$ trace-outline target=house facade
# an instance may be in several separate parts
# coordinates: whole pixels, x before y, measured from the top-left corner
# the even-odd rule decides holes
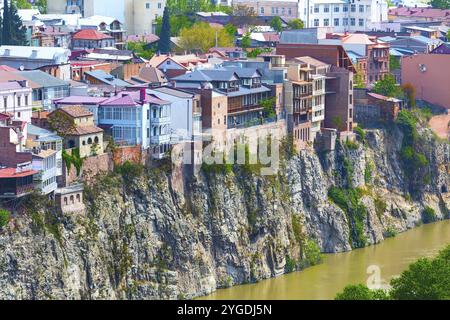
[[[115,39],[111,36],[92,29],[83,29],[73,34],[71,48],[74,50],[79,50],[101,48],[108,48],[115,47]]]
[[[69,149],[78,148],[81,158],[87,157],[95,155],[99,155],[104,153],[103,135],[103,130],[95,125],[93,115],[91,112],[80,106],[66,106],[56,109],[48,115],[49,119],[56,122],[68,124],[65,127],[60,129],[64,136],[64,148]]]
[[[32,89],[28,86],[28,81],[24,80],[20,80],[18,81],[0,82],[0,111],[4,113],[8,113],[13,115],[13,118],[27,122],[31,122],[32,108]]]

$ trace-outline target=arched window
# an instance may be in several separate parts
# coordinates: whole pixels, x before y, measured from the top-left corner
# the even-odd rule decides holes
[[[68,204],[67,197],[64,197],[64,205],[67,206]]]
[[[74,204],[74,197],[72,194],[70,197],[70,204]]]
[[[83,140],[82,145],[86,145],[86,142],[87,141]]]
[[[69,140],[68,142],[68,146],[69,150],[70,148],[74,148],[75,146],[75,141],[73,140]]]
[[[81,198],[80,194],[77,194],[76,197],[77,202],[80,203],[81,202]]]
[[[94,143],[98,144],[99,142],[99,138],[96,136],[94,139]]]
[[[88,144],[92,144],[92,138],[88,138]]]

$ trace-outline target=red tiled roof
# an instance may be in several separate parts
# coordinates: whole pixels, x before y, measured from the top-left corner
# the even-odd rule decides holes
[[[70,116],[74,118],[82,117],[93,116],[93,113],[88,110],[85,108],[79,105],[67,105],[69,106],[64,106],[56,110],[61,110],[68,114]]]
[[[28,170],[20,172],[16,172],[17,169],[15,168],[3,168],[5,169],[0,169],[0,178],[19,178],[28,176],[33,175],[38,173],[37,171],[33,170]]]
[[[89,125],[91,126],[77,126],[74,128],[70,130],[68,130],[67,134],[70,135],[78,136],[97,133],[103,132],[103,129],[100,128],[94,125]]]
[[[77,32],[73,35],[73,39],[78,40],[95,40],[112,39],[112,37],[102,33],[96,30],[88,29],[84,30],[81,30]]]

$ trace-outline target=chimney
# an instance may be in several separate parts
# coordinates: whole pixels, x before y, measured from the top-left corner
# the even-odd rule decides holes
[[[141,102],[145,102],[146,98],[146,90],[145,88],[141,88],[140,91],[140,100]]]

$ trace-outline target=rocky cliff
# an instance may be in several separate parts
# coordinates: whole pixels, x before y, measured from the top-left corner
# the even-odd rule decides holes
[[[250,168],[209,168],[196,177],[177,179],[162,167],[149,169],[132,166],[117,173],[99,177],[95,184],[85,188],[86,211],[72,214],[60,214],[41,199],[33,198],[22,204],[24,210],[14,216],[0,234],[0,299],[165,299],[190,298],[210,293],[217,288],[256,281],[313,264],[315,248],[324,252],[341,252],[360,246],[373,244],[421,223],[425,205],[433,208],[437,219],[448,218],[449,198],[446,192],[450,182],[448,171],[450,148],[448,143],[436,141],[426,128],[422,134],[429,147],[426,156],[428,177],[418,193],[409,195],[400,153],[402,146],[402,133],[398,128],[367,130],[364,143],[338,145],[336,151],[324,152],[305,151],[298,155],[284,157],[279,175],[261,176]]]

